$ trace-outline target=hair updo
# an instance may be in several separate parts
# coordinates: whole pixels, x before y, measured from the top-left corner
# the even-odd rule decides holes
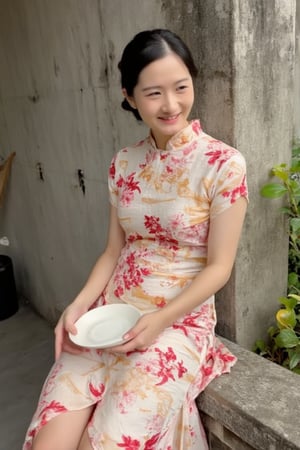
[[[134,37],[127,45],[124,50],[120,61],[118,67],[121,73],[121,82],[122,88],[126,89],[128,96],[132,96],[135,86],[137,85],[140,72],[149,64],[163,57],[172,52],[179,56],[188,69],[190,74],[193,79],[197,76],[198,71],[195,65],[193,58],[189,49],[179,36],[169,30],[163,29],[152,29],[154,30],[145,31],[138,33]],[[122,103],[122,108],[133,113],[137,120],[142,120],[137,109],[132,108],[125,98]]]

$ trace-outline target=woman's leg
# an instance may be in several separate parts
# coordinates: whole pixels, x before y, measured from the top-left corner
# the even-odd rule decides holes
[[[189,411],[199,390],[195,384],[202,364],[205,360],[207,353],[206,336],[203,340],[203,352],[199,351],[185,334],[172,329],[166,329],[153,345],[145,351],[135,352],[125,355],[119,354],[112,367],[106,393],[101,402],[96,405],[92,420],[89,424],[89,434],[94,447],[105,450],[117,450],[121,448],[148,448],[160,450],[175,449],[194,450],[199,448],[203,450],[208,448],[204,437],[202,442],[197,442],[199,424],[199,420],[185,421],[180,420],[184,410]],[[189,444],[185,446],[180,446],[180,441]],[[189,427],[192,422],[195,428]],[[192,412],[197,414],[195,407]]]
[[[78,450],[93,450],[93,447],[91,445],[88,433],[86,428],[82,436],[82,438],[79,445]]]
[[[58,416],[52,419],[38,432],[33,441],[32,450],[73,450],[77,449],[83,433],[86,427],[94,407],[93,405],[89,407],[81,410],[62,413]]]

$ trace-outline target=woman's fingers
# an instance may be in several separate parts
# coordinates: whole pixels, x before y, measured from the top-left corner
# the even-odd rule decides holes
[[[79,352],[77,347],[76,350],[74,345],[69,339],[68,333],[75,335],[77,334],[77,329],[75,323],[78,319],[85,311],[72,306],[69,306],[63,313],[60,318],[55,328],[55,358],[56,360],[60,357],[62,350],[74,353],[74,351]]]
[[[70,333],[74,335],[78,334],[77,333],[77,329],[73,322],[69,321],[71,320],[66,320],[65,326],[65,330]]]
[[[111,351],[117,351],[115,352],[125,353],[130,352],[136,350],[143,350],[151,344],[153,340],[153,336],[148,336],[149,332],[149,328],[147,334],[148,322],[148,317],[147,320],[145,315],[135,324],[136,325],[123,335],[123,339],[127,341],[123,344],[110,348]]]
[[[112,347],[107,350],[109,350],[113,352],[122,353],[128,353],[136,350],[136,344],[133,340],[120,345]]]
[[[63,338],[64,330],[62,320],[60,319],[57,324],[54,331],[55,335],[55,360],[57,360],[58,359],[60,355],[62,350]]]
[[[61,355],[62,349],[63,340],[61,336],[56,334],[55,337],[55,361],[57,361]]]
[[[64,336],[58,335],[60,336],[56,337],[55,344],[55,360],[59,359],[60,356],[62,352],[63,351],[74,354],[78,354],[82,352],[84,350],[83,349],[75,344],[69,339],[68,333],[65,329],[63,335]]]
[[[123,339],[126,340],[131,340],[135,338],[138,334],[142,332],[145,327],[139,320],[134,326],[134,327],[129,330],[123,335]]]
[[[80,354],[83,350],[83,348],[78,346],[72,342],[70,341],[68,336],[67,335],[63,343],[62,350],[72,354]]]
[[[146,349],[154,342],[157,337],[165,328],[164,320],[162,316],[158,312],[154,312],[143,315],[134,326],[128,332],[124,334],[123,338],[128,341],[121,345],[116,346],[109,349],[116,352],[125,353],[130,352],[136,350],[142,351]]]
[[[67,338],[68,340],[68,332],[71,332],[72,334],[76,334],[77,330],[74,324],[64,316],[66,315],[64,313],[61,318],[59,320],[56,326],[54,331],[55,333],[55,360],[59,359],[60,356],[62,351],[65,350],[65,342]]]

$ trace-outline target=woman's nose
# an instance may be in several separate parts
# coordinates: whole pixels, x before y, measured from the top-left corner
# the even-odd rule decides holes
[[[174,112],[176,108],[176,99],[173,93],[166,93],[164,96],[163,101],[164,99],[162,107],[165,112]]]

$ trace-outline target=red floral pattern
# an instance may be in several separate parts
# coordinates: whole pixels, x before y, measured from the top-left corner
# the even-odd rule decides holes
[[[94,386],[92,382],[90,382],[89,385],[89,389],[92,395],[96,398],[98,402],[102,397],[104,393],[105,389],[105,385],[102,383],[99,384],[99,387]]]
[[[109,185],[111,204],[116,207],[126,241],[113,274],[96,305],[125,302],[135,306],[145,313],[164,307],[181,292],[206,265],[208,236],[210,220],[227,209],[241,196],[247,197],[247,190],[244,159],[237,150],[205,134],[202,130],[199,121],[192,121],[190,125],[172,138],[167,144],[165,151],[159,151],[151,137],[119,152],[113,159],[109,169]],[[214,335],[216,320],[213,295],[203,304],[165,330],[148,349],[122,355],[99,349],[84,351],[79,357],[64,353],[54,366],[43,389],[38,407],[27,434],[23,449],[32,449],[32,440],[41,427],[59,414],[96,405],[88,428],[92,448],[108,450],[115,447],[125,450],[175,450],[174,443],[179,441],[184,450],[209,450],[194,400],[211,380],[230,370],[236,359]]]
[[[126,436],[122,435],[122,439],[123,441],[122,443],[118,443],[117,446],[124,449],[125,450],[140,450],[140,443],[138,440],[134,439],[133,440],[130,436]]]
[[[117,286],[114,292],[115,296],[119,298],[123,295],[126,290],[130,290],[132,287],[136,287],[142,285],[144,279],[150,272],[149,268],[139,266],[135,255],[136,252],[132,252],[127,255],[125,259],[125,264],[126,270],[122,270],[122,272],[117,272],[114,281],[116,286]]]
[[[204,154],[209,157],[208,162],[211,165],[217,165],[217,172],[220,172],[219,171],[222,167],[230,158],[236,154],[236,150],[232,148],[230,148],[220,141],[216,140],[211,140],[207,148],[212,149]]]
[[[159,369],[156,375],[161,379],[156,385],[161,385],[165,383],[171,378],[175,382],[175,377],[173,372],[177,373],[178,378],[181,378],[187,370],[183,365],[182,361],[177,362],[177,358],[172,348],[168,347],[168,352],[162,352],[159,348],[155,348],[155,350],[159,355]]]
[[[120,202],[125,205],[127,205],[131,203],[134,198],[134,195],[135,191],[139,192],[140,194],[141,190],[139,184],[139,182],[134,180],[135,174],[136,173],[131,173],[125,178],[121,177],[120,175],[115,185],[119,188],[123,188],[121,189],[122,194],[120,198]]]
[[[230,191],[226,191],[222,194],[224,198],[230,198],[230,203],[233,204],[237,199],[238,198],[242,196],[246,196],[247,194],[247,187],[246,182],[246,178],[245,176],[240,186],[238,186]]]
[[[114,158],[111,163],[109,170],[109,177],[114,180],[115,180],[115,175],[116,171],[115,164],[115,158]]]
[[[178,241],[172,237],[172,235],[171,231],[162,227],[160,223],[160,218],[158,217],[145,215],[145,217],[144,224],[145,222],[145,227],[149,232],[149,234],[154,234],[155,238],[160,244],[165,243],[165,244],[169,244],[173,250],[178,250]]]

